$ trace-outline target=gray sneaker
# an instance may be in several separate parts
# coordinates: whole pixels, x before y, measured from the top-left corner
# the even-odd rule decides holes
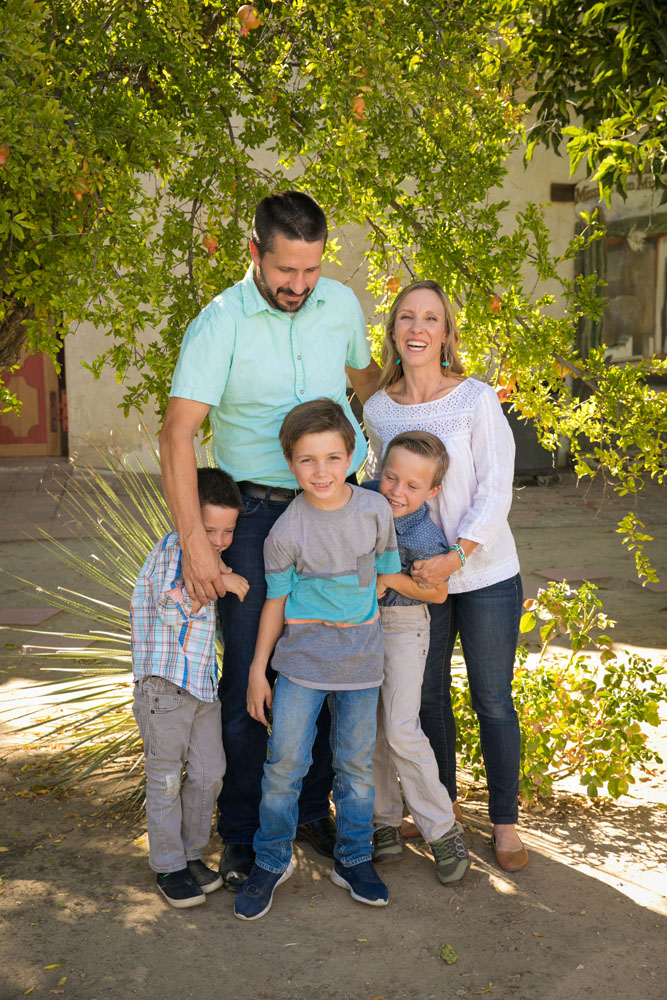
[[[451,829],[440,838],[429,845],[434,856],[437,876],[440,882],[445,885],[457,883],[463,878],[471,864],[463,837],[463,826],[456,821]]]
[[[373,841],[373,862],[377,864],[394,862],[402,860],[403,854],[403,840],[399,828],[390,826],[383,826],[374,832]]]

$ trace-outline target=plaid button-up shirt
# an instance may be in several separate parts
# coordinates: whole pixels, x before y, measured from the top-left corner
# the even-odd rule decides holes
[[[141,570],[132,595],[131,604],[132,665],[135,679],[150,675],[160,676],[183,688],[201,701],[212,702],[217,699],[218,671],[215,649],[216,621],[216,609],[214,604],[207,605],[193,615],[191,610],[192,602],[184,590],[181,566],[182,554],[176,533],[172,532],[163,538],[153,549]]]

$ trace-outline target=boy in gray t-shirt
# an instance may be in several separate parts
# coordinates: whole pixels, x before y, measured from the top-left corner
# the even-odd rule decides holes
[[[255,864],[236,898],[234,912],[239,919],[254,920],[269,911],[275,887],[292,875],[292,841],[296,833],[297,805],[301,784],[310,764],[317,717],[326,697],[331,713],[337,838],[332,882],[349,890],[355,899],[377,907],[388,903],[388,892],[372,865],[373,767],[378,691],[383,672],[383,649],[376,589],[377,574],[401,572],[391,511],[385,500],[346,481],[354,446],[354,430],[339,405],[326,398],[297,405],[286,417],[279,435],[284,454],[302,491],[272,528],[264,548],[268,594],[261,617],[255,653],[249,674],[248,711],[252,717],[267,725],[266,711],[272,707],[273,721],[263,779],[259,829],[254,839]],[[273,693],[265,674],[273,651],[272,668],[279,674]]]

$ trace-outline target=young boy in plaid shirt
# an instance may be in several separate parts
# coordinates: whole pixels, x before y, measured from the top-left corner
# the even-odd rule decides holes
[[[200,860],[209,838],[214,806],[222,785],[225,766],[218,695],[218,670],[215,653],[216,611],[214,603],[199,608],[185,593],[181,567],[182,554],[177,533],[171,532],[156,545],[141,570],[131,599],[132,664],[135,681],[133,711],[139,727],[145,754],[147,823],[149,843],[149,865],[156,873],[157,887],[172,907],[185,908],[205,903],[205,894],[220,887],[223,879]],[[235,482],[219,468],[198,469],[198,491],[203,521],[211,545],[219,555],[231,544],[242,500]],[[225,575],[226,589],[242,601],[250,588],[244,578],[228,570]],[[187,781],[183,783],[184,766],[187,770]]]

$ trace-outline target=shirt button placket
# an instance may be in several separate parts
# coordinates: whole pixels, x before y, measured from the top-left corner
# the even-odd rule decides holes
[[[295,377],[295,393],[297,401],[301,402],[305,393],[305,376],[300,343],[299,332],[294,318],[291,319],[291,343]]]

